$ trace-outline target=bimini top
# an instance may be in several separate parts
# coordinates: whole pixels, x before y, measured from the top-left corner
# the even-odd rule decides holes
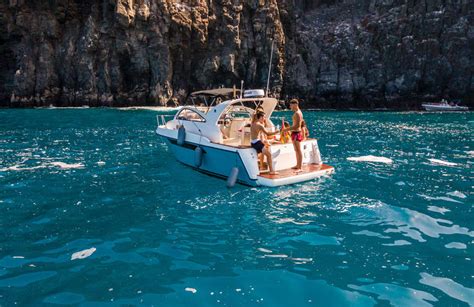
[[[191,96],[205,95],[206,96],[227,96],[233,94],[235,90],[236,95],[237,93],[241,93],[239,89],[227,88],[217,88],[219,89],[202,90],[191,93]]]

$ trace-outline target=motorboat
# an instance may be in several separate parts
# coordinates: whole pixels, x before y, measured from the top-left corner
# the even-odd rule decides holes
[[[251,120],[258,108],[262,108],[267,117],[266,129],[273,131],[279,131],[272,121],[271,116],[278,103],[277,99],[264,96],[264,90],[252,90],[240,91],[230,88],[221,88],[191,93],[190,98],[192,104],[181,107],[171,120],[166,120],[165,115],[157,116],[158,126],[155,132],[164,139],[178,161],[201,172],[226,179],[229,187],[237,183],[249,186],[261,186],[274,187],[308,181],[334,172],[334,167],[322,163],[322,161],[317,139],[307,139],[300,142],[303,155],[303,167],[299,173],[290,168],[296,165],[296,159],[293,143],[281,143],[278,133],[274,139],[269,139],[274,169],[279,173],[271,175],[267,165],[259,163],[257,151],[250,146],[250,130]]]
[[[427,111],[467,111],[470,109],[466,106],[460,106],[456,103],[452,102],[448,103],[444,98],[441,103],[426,103],[422,104],[422,107]]]

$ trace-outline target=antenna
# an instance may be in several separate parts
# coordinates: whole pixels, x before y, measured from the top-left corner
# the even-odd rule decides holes
[[[271,74],[272,60],[273,55],[274,41],[272,40],[271,50],[269,66],[267,81],[266,93],[266,97],[268,97],[269,88],[270,76]]]
[[[243,90],[244,82],[245,81],[241,80],[241,86],[240,99],[242,99],[243,95]]]

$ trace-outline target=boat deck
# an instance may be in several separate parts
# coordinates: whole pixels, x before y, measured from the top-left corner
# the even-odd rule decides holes
[[[239,144],[241,143],[237,141],[235,142],[237,143],[231,143],[233,142],[228,143],[222,142],[223,143],[216,142],[212,142],[211,140],[211,143],[222,145],[234,148],[244,149],[248,149],[252,148],[250,144],[246,145]],[[278,141],[271,140],[270,143],[271,146],[276,146],[292,144],[291,142],[283,143],[282,143]],[[317,140],[317,138],[308,138],[300,142],[303,144],[309,141]]]
[[[282,179],[297,176],[303,175],[315,172],[323,171],[333,169],[333,167],[325,164],[305,164],[307,165],[303,165],[302,170],[301,172],[297,172],[296,173],[294,169],[287,169],[278,171],[278,174],[274,175],[270,175],[268,171],[263,173],[260,173],[259,176],[264,178],[271,179]]]

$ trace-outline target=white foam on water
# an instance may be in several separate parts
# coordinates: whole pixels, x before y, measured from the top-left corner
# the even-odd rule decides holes
[[[99,161],[98,160],[97,165],[102,166],[106,164],[107,163],[103,161]]]
[[[447,193],[447,195],[460,198],[463,199],[467,198],[467,196],[461,192],[457,191],[453,191],[455,192],[451,192]]]
[[[194,294],[197,292],[197,289],[189,287],[187,287],[186,286],[185,291],[190,292]]]
[[[311,222],[301,221],[299,222],[294,220],[294,218],[277,218],[275,221],[276,223],[281,224],[288,223],[292,223],[296,225],[306,225],[310,223]]]
[[[437,159],[428,159],[431,163],[435,165],[452,166],[456,166],[459,164],[455,163],[446,161]]]
[[[463,203],[459,201],[451,198],[449,197],[432,197],[427,195],[421,194],[417,194],[421,197],[425,198],[427,200],[440,200],[449,202],[458,203]]]
[[[447,278],[434,276],[427,273],[421,273],[420,276],[421,276],[420,283],[436,288],[449,296],[453,298],[467,303],[471,305],[474,300],[474,289],[466,287],[459,283]]]
[[[71,260],[82,259],[84,259],[92,255],[96,250],[96,249],[97,248],[93,247],[89,249],[88,249],[73,253],[71,256]]]
[[[51,162],[50,165],[56,167],[58,167],[62,169],[75,169],[84,168],[84,164],[80,163],[74,163],[70,164],[62,162]]]
[[[466,244],[458,242],[453,242],[446,244],[445,247],[451,249],[465,249],[467,248]]]
[[[21,164],[15,164],[15,165],[3,168],[0,168],[0,172],[17,171],[30,171],[44,168],[53,167],[58,167],[62,169],[69,169],[84,168],[84,164],[80,163],[72,163],[70,164],[58,161],[54,162],[49,162],[35,166],[25,167],[21,167],[25,165]],[[44,158],[41,160],[51,160],[51,158]]]
[[[31,167],[20,167],[22,166],[21,164],[17,164],[6,168],[2,168],[1,167],[0,172],[15,171],[28,171],[38,169],[45,168],[48,166],[44,165],[40,165]]]
[[[428,206],[427,210],[428,209],[430,211],[439,213],[444,215],[447,211],[448,212],[452,211],[448,209],[443,207],[432,206]]]
[[[466,152],[470,157],[474,157],[474,151],[466,151]]]
[[[288,258],[288,255],[282,254],[274,254],[268,255],[268,254],[263,257],[270,258]]]
[[[403,130],[408,130],[418,132],[420,131],[420,128],[412,126],[402,125],[397,125],[393,127]]]
[[[389,158],[376,156],[370,155],[366,156],[354,157],[349,157],[346,159],[350,161],[363,162],[374,162],[379,163],[392,164],[393,162],[393,160]]]
[[[313,261],[313,258],[291,258],[291,260],[299,262],[304,262],[304,263]]]
[[[16,259],[23,259],[26,257],[22,256],[14,256],[11,258]]]
[[[35,109],[88,109],[91,107],[87,105],[86,105],[74,107],[58,107],[51,104],[47,107],[35,107]]]
[[[258,251],[265,253],[272,253],[272,251],[264,248],[258,248]]]
[[[137,106],[133,107],[121,107],[116,109],[127,111],[145,110],[154,111],[172,111],[180,109],[182,107],[172,107],[154,106]]]
[[[411,245],[411,243],[405,240],[395,240],[395,242],[391,243],[383,244],[381,245],[388,246],[398,246]]]

